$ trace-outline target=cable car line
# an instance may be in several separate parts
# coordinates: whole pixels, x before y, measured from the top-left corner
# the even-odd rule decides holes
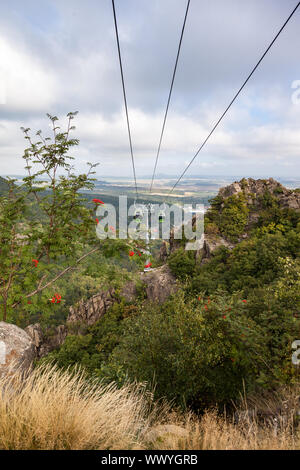
[[[134,158],[133,152],[133,148],[131,134],[129,118],[127,102],[125,86],[123,70],[121,54],[118,29],[117,22],[114,0],[112,0],[112,5],[113,11],[114,21],[116,36],[117,45],[119,61],[121,77],[123,93],[126,116],[127,125],[129,140],[131,158],[135,185],[136,197],[138,200],[138,194],[136,174]]]
[[[280,29],[267,48],[257,63],[248,76],[231,101],[210,132],[196,153],[169,192],[168,195],[170,195],[181,180],[194,161],[209,139],[213,133],[227,113],[232,105],[235,101],[241,92],[256,70],[275,42],[290,20],[300,5],[300,1],[298,3],[289,16]]]
[[[177,69],[178,62],[183,38],[186,22],[190,4],[190,0],[188,0],[183,24],[180,38],[177,53],[174,69],[172,77],[170,89],[168,97],[166,109],[163,122],[159,143],[156,156],[156,159],[153,172],[152,179],[150,187],[150,193],[151,193],[157,166],[163,137],[167,117],[171,98],[174,82]]]

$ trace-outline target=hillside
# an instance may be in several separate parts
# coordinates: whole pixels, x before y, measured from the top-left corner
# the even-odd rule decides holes
[[[198,253],[185,251],[183,245],[165,244],[164,260],[166,264],[140,276],[136,274],[116,288],[112,288],[113,278],[119,275],[115,258],[106,258],[107,273],[112,268],[108,289],[101,288],[101,271],[94,278],[96,287],[98,282],[99,288],[92,297],[85,296],[78,302],[69,306],[69,314],[66,322],[48,334],[37,325],[26,330],[37,339],[42,361],[54,361],[61,367],[71,367],[81,364],[92,374],[105,381],[115,380],[121,385],[126,378],[152,383],[154,376],[156,382],[155,397],[166,397],[181,406],[185,403],[195,411],[216,404],[221,407],[238,398],[244,385],[248,394],[259,394],[267,390],[271,393],[283,386],[297,384],[296,368],[291,363],[291,344],[297,337],[299,329],[300,307],[299,253],[300,243],[299,228],[299,192],[288,190],[273,180],[259,180],[245,179],[221,189],[211,203],[211,207],[206,216],[206,231],[204,248]],[[158,258],[154,263],[162,263]]]

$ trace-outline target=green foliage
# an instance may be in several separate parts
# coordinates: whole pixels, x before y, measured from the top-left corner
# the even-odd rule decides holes
[[[211,207],[205,217],[205,228],[206,233],[210,233],[213,227],[215,234],[219,232],[226,238],[232,241],[237,241],[239,235],[243,233],[247,224],[249,211],[247,206],[246,199],[243,193],[238,193],[240,194],[230,196],[230,197],[223,199],[219,195],[211,201]]]
[[[60,367],[64,367],[74,366],[78,364],[85,367],[87,371],[102,378],[102,367],[108,359],[114,348],[118,345],[123,329],[123,320],[136,313],[136,307],[122,301],[113,305],[104,317],[92,326],[88,327],[81,325],[85,330],[85,335],[69,335],[60,349],[48,355],[44,361],[55,361]]]
[[[187,276],[191,276],[193,274],[195,267],[195,261],[194,252],[190,251],[186,251],[184,248],[180,248],[173,253],[168,259],[168,264],[173,274],[177,277],[184,280]]]
[[[78,140],[69,137],[74,128],[71,124],[76,113],[69,113],[67,129],[63,133],[57,125],[57,117],[49,115],[53,134],[52,140],[38,132],[34,142],[28,129],[23,129],[28,145],[24,153],[28,175],[18,187],[13,180],[0,182],[0,295],[3,317],[21,326],[37,321],[47,328],[65,322],[69,306],[74,305],[81,299],[86,300],[101,290],[112,288],[119,292],[127,281],[135,280],[137,288],[136,302],[132,304],[120,298],[94,326],[76,325],[60,349],[42,360],[53,361],[64,368],[82,365],[90,374],[108,382],[115,380],[120,386],[128,380],[146,381],[151,389],[154,383],[156,397],[166,397],[182,407],[189,406],[198,410],[211,406],[228,404],[239,396],[245,383],[246,393],[263,387],[269,390],[281,385],[296,382],[297,374],[291,362],[291,344],[295,339],[300,326],[300,281],[299,277],[300,215],[296,211],[281,208],[276,195],[281,193],[280,186],[274,195],[267,191],[251,207],[243,192],[224,199],[218,196],[211,201],[211,208],[205,216],[206,232],[212,237],[222,236],[236,243],[247,228],[246,238],[231,250],[223,246],[213,252],[210,260],[201,264],[195,257],[195,252],[184,250],[185,238],[179,244],[167,261],[173,274],[184,283],[179,291],[163,305],[149,304],[145,296],[145,287],[136,274],[142,270],[147,256],[137,254],[145,247],[142,241],[104,240],[100,244],[95,234],[95,206],[83,191],[93,189],[93,164],[86,174],[76,176],[70,164],[72,148],[78,145]],[[258,212],[258,221],[249,223],[253,212]],[[50,302],[56,292],[61,296],[60,302]],[[241,188],[246,189],[247,181],[243,179]],[[129,257],[129,251],[136,253]]]
[[[215,235],[216,236],[220,234],[219,228],[218,227],[216,223],[212,222],[206,222],[205,227],[205,234],[211,235]]]
[[[231,250],[222,247],[215,251],[213,256],[210,262],[203,265],[197,265],[193,276],[190,281],[192,291],[204,290],[208,293],[212,293],[221,288],[231,293],[242,290],[246,296],[251,289],[269,284],[275,280],[282,272],[282,265],[279,261],[280,257],[294,257],[298,256],[300,247],[300,234],[293,230],[283,234],[279,231],[273,233],[267,233],[252,237],[240,243]]]
[[[224,202],[224,206],[221,213],[218,225],[221,233],[227,238],[232,241],[236,241],[239,235],[240,235],[244,232],[247,222],[249,210],[248,209],[245,201],[245,197],[240,193],[238,195],[234,195],[227,198]]]
[[[165,396],[183,406],[188,405],[201,410],[207,406],[222,405],[237,397],[242,387],[243,379],[250,388],[252,380],[264,367],[263,361],[256,358],[263,348],[260,329],[245,313],[246,307],[244,303],[237,299],[233,301],[220,296],[201,300],[186,298],[181,293],[172,301],[167,302],[161,309],[154,306],[146,309],[137,316],[126,320],[123,335],[110,360],[112,370],[123,369],[124,375],[131,379],[155,384],[155,392],[157,397]]]
[[[9,181],[9,179],[6,179],[2,177],[0,177],[0,195],[2,195],[6,194],[9,190],[10,186]]]
[[[94,326],[86,328],[84,336],[69,336],[60,350],[50,354],[47,360],[54,360],[62,367],[74,366],[79,363],[100,380],[115,381],[120,385],[128,381],[145,381],[151,389],[154,384],[156,398],[165,397],[183,407],[189,406],[198,411],[210,406],[230,405],[231,401],[237,399],[245,386],[246,392],[255,392],[260,388],[272,390],[283,384],[290,384],[297,381],[297,372],[291,362],[291,344],[297,337],[300,325],[300,292],[299,267],[300,231],[299,214],[291,210],[281,210],[273,195],[268,194],[258,202],[260,209],[260,220],[249,230],[246,238],[231,250],[223,246],[213,252],[210,260],[202,264],[196,261],[194,252],[185,251],[182,245],[167,259],[170,269],[184,284],[177,294],[162,305],[148,304],[145,298],[145,290],[142,283],[138,283],[138,295],[134,306],[121,300]],[[232,240],[238,238],[245,229],[249,212],[243,193],[225,200],[217,196],[212,203],[212,208],[205,217],[211,236],[225,235]],[[108,240],[103,243],[102,259],[108,262],[101,270],[101,275],[106,285],[119,285],[130,270],[132,275],[142,266],[142,260],[129,258],[121,253],[129,247],[121,241]],[[97,266],[101,264],[90,260],[82,273],[89,279],[98,280]]]
[[[259,324],[262,329],[264,337],[265,351],[264,355],[265,361],[272,365],[272,375],[266,371],[259,376],[257,380],[266,387],[270,387],[275,377],[276,383],[290,383],[297,380],[297,371],[291,362],[291,345],[299,332],[300,322],[300,267],[299,260],[293,260],[289,258],[280,258],[279,261],[282,267],[281,275],[271,284],[267,288],[261,289],[253,289],[250,293],[248,299],[249,317]]]

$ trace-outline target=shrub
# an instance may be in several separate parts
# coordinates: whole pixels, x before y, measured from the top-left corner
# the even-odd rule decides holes
[[[247,223],[249,210],[247,207],[246,200],[244,195],[240,193],[240,194],[231,196],[225,199],[223,208],[220,215],[220,219],[218,225],[221,232],[228,239],[233,241],[237,241],[238,236],[242,234],[244,231]]]
[[[50,362],[55,361],[58,366],[63,368],[72,367],[78,365],[83,366],[87,371],[95,375],[102,376],[101,367],[108,359],[113,350],[118,344],[123,331],[123,319],[136,313],[136,307],[133,305],[127,305],[123,300],[119,303],[115,303],[101,319],[93,325],[86,327],[84,335],[69,335],[59,350],[51,353],[41,361],[44,362]]]
[[[168,259],[168,264],[172,272],[176,277],[180,279],[184,279],[188,276],[190,276],[193,274],[195,267],[195,261],[194,252],[188,251],[187,252],[184,248],[180,248],[173,253]]]
[[[116,370],[122,368],[131,380],[154,382],[156,398],[164,396],[183,406],[190,405],[197,409],[217,404],[221,406],[237,396],[242,389],[243,379],[247,382],[257,372],[256,368],[260,366],[255,355],[250,346],[262,341],[258,339],[259,329],[247,328],[248,322],[244,314],[244,304],[240,302],[233,307],[231,312],[227,309],[223,299],[219,298],[204,300],[187,300],[180,294],[160,308],[153,306],[146,309],[139,315],[126,321],[120,342],[110,358],[110,364]]]

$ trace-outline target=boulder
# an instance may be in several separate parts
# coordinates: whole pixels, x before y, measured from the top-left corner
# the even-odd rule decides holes
[[[28,371],[33,361],[36,357],[36,348],[34,342],[26,332],[26,331],[13,324],[11,324],[4,322],[0,322],[0,378],[11,376],[19,369],[22,373]]]

